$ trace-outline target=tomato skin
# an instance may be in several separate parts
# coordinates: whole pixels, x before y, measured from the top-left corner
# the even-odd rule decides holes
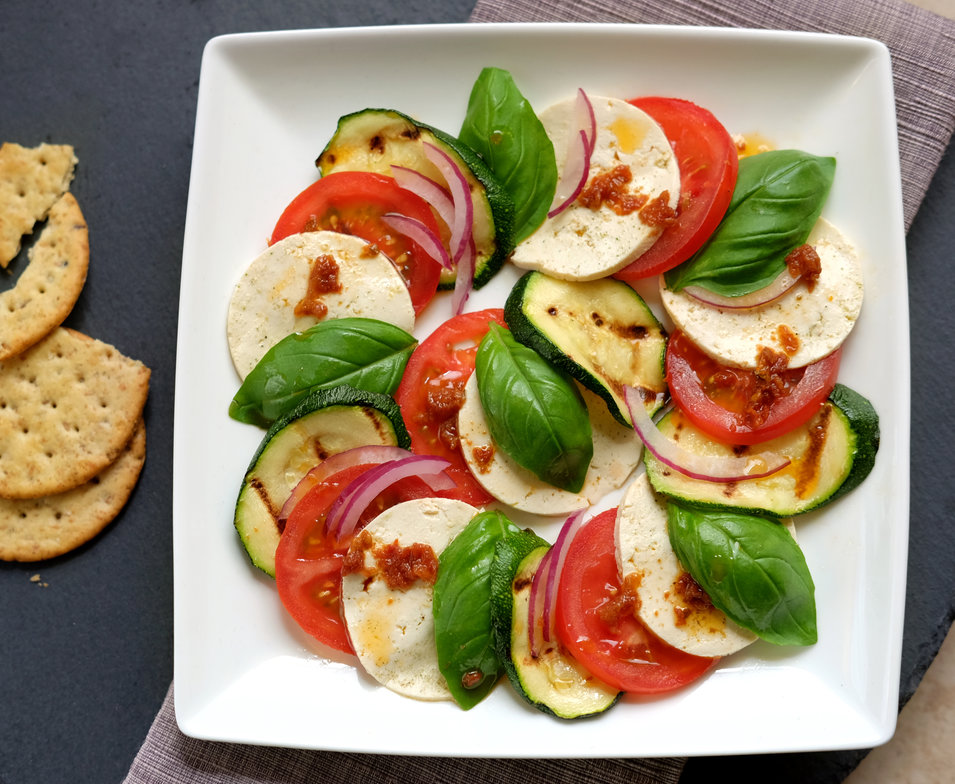
[[[503,309],[494,308],[455,316],[442,324],[413,351],[395,395],[411,437],[413,453],[445,457],[453,465],[445,471],[458,483],[458,489],[435,494],[440,496],[464,501],[478,506],[493,502],[493,498],[475,479],[457,446],[447,443],[456,439],[456,409],[441,412],[434,404],[443,397],[452,398],[460,391],[474,370],[477,346],[487,331],[490,321],[505,327]],[[446,432],[449,426],[453,428],[453,433]]]
[[[290,202],[276,223],[269,244],[273,244],[287,236],[309,230],[331,230],[356,236],[374,245],[394,262],[408,287],[415,313],[419,314],[435,295],[442,271],[441,265],[410,239],[392,229],[381,219],[384,214],[394,212],[419,220],[440,237],[439,228],[431,208],[423,199],[397,185],[393,178],[373,173],[344,171],[326,175],[305,189]]]
[[[623,616],[612,627],[599,618],[598,610],[621,586],[615,551],[616,508],[596,515],[580,529],[571,544],[561,573],[556,608],[556,627],[562,643],[584,667],[611,686],[630,693],[657,694],[681,688],[706,673],[719,660],[694,656],[681,651],[660,640],[632,615]]]
[[[324,532],[325,518],[331,506],[346,486],[376,464],[368,464],[349,467],[327,478],[309,490],[290,512],[276,551],[275,579],[280,599],[285,608],[302,629],[328,647],[347,653],[354,653],[341,613],[342,560],[351,541],[351,536],[337,546]],[[401,501],[430,495],[430,488],[420,479],[412,477],[396,483],[377,497],[362,516],[356,532],[385,508]]]
[[[708,356],[681,332],[676,332],[669,337],[665,362],[666,380],[675,403],[698,429],[724,443],[746,445],[758,444],[785,434],[809,421],[832,391],[836,383],[841,356],[841,347],[820,360],[803,368],[795,368],[785,372],[786,384],[790,391],[786,396],[775,400],[764,422],[757,426],[750,425],[741,412],[745,401],[745,389],[755,383],[754,371],[736,368],[726,368]],[[718,372],[729,374],[734,383],[733,387],[715,391],[709,380]]]
[[[618,279],[629,281],[657,275],[685,261],[703,245],[722,219],[731,200],[738,173],[738,151],[731,136],[711,112],[686,100],[662,97],[640,97],[628,102],[649,114],[662,128],[676,154],[681,174],[681,188],[679,216],[676,222],[666,229],[652,246],[632,263],[614,275]]]

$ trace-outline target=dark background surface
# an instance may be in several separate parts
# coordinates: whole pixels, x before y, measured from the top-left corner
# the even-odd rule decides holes
[[[121,782],[158,709],[172,677],[172,430],[179,275],[201,53],[206,40],[218,34],[273,29],[407,23],[464,22],[474,0],[408,0],[400,5],[379,0],[257,3],[209,0],[116,3],[0,0],[0,138],[30,146],[43,142],[74,144],[80,161],[72,188],[90,226],[91,264],[87,285],[67,325],[110,343],[153,368],[152,383],[146,410],[148,457],[139,485],[123,515],[93,542],[66,556],[38,564],[0,564],[0,783]],[[939,646],[952,618],[955,501],[949,476],[953,442],[952,411],[943,401],[954,382],[950,338],[953,328],[951,259],[955,250],[955,163],[949,152],[910,233],[908,244],[913,367],[911,543],[900,702],[909,698]],[[779,781],[839,781],[854,766],[861,752],[690,760],[682,781],[712,780],[714,772]],[[0,291],[12,284],[12,276],[0,276]]]

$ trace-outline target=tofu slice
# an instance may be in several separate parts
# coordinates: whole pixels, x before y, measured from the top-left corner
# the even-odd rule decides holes
[[[434,638],[433,604],[433,585],[418,581],[406,590],[393,590],[387,584],[383,576],[375,573],[374,547],[391,544],[396,541],[404,547],[417,543],[429,545],[438,556],[479,510],[461,501],[438,498],[421,498],[395,505],[376,517],[364,530],[370,533],[374,543],[371,551],[365,551],[365,566],[374,576],[359,572],[344,575],[342,585],[342,607],[349,635],[362,666],[379,683],[398,694],[421,700],[451,700],[452,696],[439,669]]]
[[[661,276],[661,296],[663,305],[676,326],[706,353],[723,364],[746,368],[756,368],[759,347],[766,347],[789,355],[789,367],[802,367],[823,358],[841,345],[852,329],[860,314],[864,289],[861,265],[857,252],[840,231],[824,219],[820,219],[806,241],[816,249],[821,261],[821,272],[811,292],[802,282],[778,300],[760,307],[741,310],[725,310],[705,304],[682,292],[675,293],[666,289]],[[794,334],[799,346],[793,353],[786,352],[783,341],[788,333]]]
[[[524,512],[548,516],[566,515],[597,503],[606,494],[622,486],[638,464],[642,455],[642,443],[634,431],[622,425],[613,418],[603,400],[588,390],[579,387],[590,415],[593,433],[594,453],[581,493],[564,491],[538,479],[533,473],[519,465],[493,442],[480,399],[475,372],[465,386],[466,399],[458,414],[458,434],[464,459],[478,482],[499,501]]]
[[[323,319],[361,316],[387,321],[409,332],[414,329],[415,315],[408,289],[393,262],[372,245],[357,237],[329,231],[317,231],[291,235],[273,245],[250,264],[235,287],[230,303],[227,321],[227,336],[234,365],[241,378],[245,378],[270,347],[287,335],[304,330]],[[308,285],[314,268],[317,274],[329,269],[337,276],[338,286],[319,286],[338,290],[315,293]],[[310,312],[302,312],[299,304],[311,304]]]
[[[628,488],[618,508],[616,531],[617,560],[623,580],[632,574],[638,576],[639,618],[655,634],[669,644],[690,654],[705,657],[723,657],[740,650],[756,640],[756,635],[732,622],[721,611],[710,605],[706,610],[692,609],[684,600],[677,583],[684,571],[670,544],[667,528],[666,501],[654,492],[645,473],[641,473]]]
[[[577,201],[561,213],[545,220],[541,227],[514,250],[511,260],[518,267],[543,271],[555,277],[576,280],[588,280],[606,276],[621,269],[645,252],[662,232],[661,228],[644,222],[637,211],[620,215],[605,204],[595,211]],[[651,202],[667,192],[666,204],[675,209],[680,195],[680,171],[670,144],[657,123],[648,115],[625,101],[613,98],[591,97],[597,127],[594,150],[591,159],[590,178],[608,172],[620,164],[628,167],[632,176],[627,192],[645,194]],[[575,97],[556,104],[541,113],[540,118],[555,147],[558,165],[565,160],[567,144],[574,134]]]

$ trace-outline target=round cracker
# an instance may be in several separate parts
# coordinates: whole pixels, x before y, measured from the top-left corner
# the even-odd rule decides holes
[[[90,540],[114,520],[126,503],[139,478],[146,454],[145,426],[141,418],[132,437],[120,456],[97,476],[79,487],[62,493],[29,500],[0,500],[0,560],[27,562],[44,560],[65,554]]]
[[[61,323],[71,311],[85,284],[89,263],[88,228],[79,206],[72,194],[66,193],[51,207],[46,225],[29,253],[29,262],[13,288],[0,294],[0,361],[20,353],[38,341]]]
[[[150,370],[140,362],[125,356],[113,346],[60,326],[26,352],[0,363],[0,497],[11,499],[35,498],[70,490],[90,480],[119,456],[140,419],[148,392]]]

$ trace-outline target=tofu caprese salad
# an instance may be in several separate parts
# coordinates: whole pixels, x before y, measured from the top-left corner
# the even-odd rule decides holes
[[[461,128],[454,136],[394,109],[363,109],[342,117],[316,162],[320,176],[278,216],[267,247],[249,265],[232,292],[226,333],[240,383],[228,415],[266,431],[239,485],[233,524],[253,565],[273,577],[285,611],[322,646],[344,653],[387,689],[420,700],[452,700],[466,710],[480,703],[504,676],[531,706],[565,719],[605,712],[625,694],[658,694],[684,687],[758,639],[782,647],[817,642],[814,582],[797,541],[798,516],[835,501],[866,479],[879,446],[879,417],[865,398],[838,381],[840,353],[862,309],[861,263],[850,241],[822,215],[837,165],[833,158],[793,149],[752,149],[706,109],[680,98],[600,96],[579,90],[537,114],[506,70],[488,67],[476,79]],[[490,307],[475,294],[493,280],[502,297]],[[421,319],[442,310],[440,325],[423,331]],[[559,527],[552,543],[537,533]]]

